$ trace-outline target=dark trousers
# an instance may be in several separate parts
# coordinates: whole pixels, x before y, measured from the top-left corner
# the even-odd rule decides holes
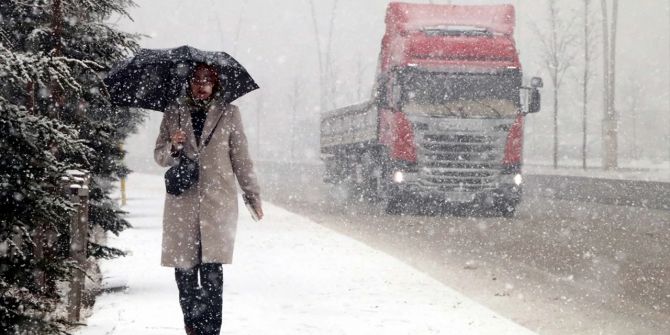
[[[198,335],[219,335],[222,322],[222,303],[223,273],[221,264],[208,263],[199,265],[190,269],[183,269],[175,268],[175,276],[179,292],[179,299],[184,317],[185,326],[192,328]]]

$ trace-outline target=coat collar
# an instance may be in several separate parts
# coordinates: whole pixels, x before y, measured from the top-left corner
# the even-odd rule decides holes
[[[228,105],[219,98],[217,98],[209,105],[205,122],[201,136],[200,144],[198,145],[195,137],[191,117],[191,111],[197,108],[187,97],[180,101],[180,105],[184,107],[179,109],[180,124],[182,129],[187,133],[188,140],[188,146],[190,146],[193,152],[200,152],[203,148],[206,140],[214,130],[215,126],[228,109]]]
[[[227,106],[220,100],[216,99],[209,105],[206,120],[204,125],[200,143],[198,149],[202,150],[205,144],[206,140],[214,130],[215,125],[219,122],[225,111]]]

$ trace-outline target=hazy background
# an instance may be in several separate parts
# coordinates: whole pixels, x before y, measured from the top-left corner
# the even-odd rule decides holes
[[[257,159],[318,161],[320,99],[318,50],[309,0],[270,1],[266,0],[231,1],[136,0],[138,7],[129,9],[134,22],[122,17],[113,19],[123,30],[147,35],[140,44],[148,48],[168,48],[186,44],[205,49],[226,51],[240,61],[260,84],[261,89],[235,102],[241,107],[253,157]],[[617,109],[621,115],[619,142],[620,166],[666,166],[670,153],[670,1],[640,0],[619,2],[619,25],[617,61]],[[385,10],[389,0],[336,0],[314,0],[321,52],[326,52],[330,35],[330,58],[331,80],[335,84],[326,104],[327,109],[368,100],[375,74],[378,53],[384,29]],[[541,76],[545,82],[542,113],[527,117],[525,152],[527,162],[551,164],[552,144],[552,106],[551,85],[540,56],[542,45],[540,37],[547,30],[548,0],[491,1],[465,1],[450,1],[457,4],[514,3],[517,14],[516,38],[526,78]],[[561,19],[575,29],[574,64],[567,74],[560,95],[559,124],[560,166],[577,166],[581,157],[582,71],[583,0],[559,1]],[[600,165],[600,122],[602,115],[602,61],[599,56],[592,65],[595,71],[590,87],[588,126],[589,130],[588,152],[590,165]],[[150,117],[137,135],[128,140],[128,165],[137,172],[155,169],[152,153],[161,113],[150,112]],[[600,1],[592,0],[594,27],[600,36]],[[597,55],[603,54],[599,38],[594,46]],[[332,36],[328,30],[332,19],[333,25]]]

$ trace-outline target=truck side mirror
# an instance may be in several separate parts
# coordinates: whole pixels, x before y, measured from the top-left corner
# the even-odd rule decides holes
[[[398,83],[394,83],[391,88],[391,100],[392,100],[389,104],[391,108],[396,109],[398,109],[400,105],[401,98],[401,87]]]
[[[383,76],[378,79],[378,83],[376,87],[376,90],[374,94],[374,100],[376,104],[380,107],[385,108],[389,108],[388,90],[387,86],[388,80],[387,76]]]
[[[380,88],[378,88],[375,92],[374,97],[374,101],[378,106],[383,108],[387,108],[387,101],[385,91]]]
[[[543,82],[542,78],[538,77],[532,77],[531,80],[531,87],[534,88],[542,88],[543,86]]]
[[[536,113],[540,111],[541,107],[541,96],[539,90],[536,88],[532,88],[530,91],[530,99],[528,107],[528,113]]]

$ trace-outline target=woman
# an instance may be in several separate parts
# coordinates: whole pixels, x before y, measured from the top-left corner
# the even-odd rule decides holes
[[[165,167],[177,165],[181,150],[192,159],[199,159],[199,182],[178,196],[167,194],[164,209],[161,265],[174,268],[187,335],[219,334],[221,325],[223,275],[221,266],[232,262],[238,211],[236,179],[245,195],[250,198],[259,218],[263,216],[259,194],[259,188],[250,157],[238,107],[222,102],[218,74],[214,68],[201,63],[196,68],[189,83],[188,96],[182,98],[165,110],[154,152],[156,163]]]

